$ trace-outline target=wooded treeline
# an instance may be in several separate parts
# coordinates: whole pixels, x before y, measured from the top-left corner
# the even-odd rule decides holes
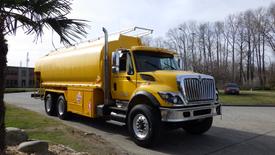
[[[250,88],[260,87],[261,88],[269,88],[274,86],[275,72],[274,56],[275,52],[275,3],[266,8],[261,8],[254,10],[248,10],[241,13],[230,15],[223,21],[211,22],[206,22],[202,23],[194,21],[185,22],[178,26],[169,30],[167,33],[165,38],[143,38],[144,43],[154,46],[168,48],[177,51],[182,60],[181,65],[183,70],[191,70],[202,73],[213,75],[220,87],[227,82],[235,82],[239,84],[243,87]]]

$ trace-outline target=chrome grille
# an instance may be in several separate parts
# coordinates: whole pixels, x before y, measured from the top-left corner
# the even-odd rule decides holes
[[[184,81],[185,96],[188,102],[199,101],[215,100],[215,83],[213,79],[209,79],[203,78],[202,79],[196,78],[185,78]]]

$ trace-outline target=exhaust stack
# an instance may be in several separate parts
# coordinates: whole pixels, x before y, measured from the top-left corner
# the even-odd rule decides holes
[[[104,87],[103,87],[104,89],[104,105],[109,105],[110,103],[110,85],[109,68],[110,68],[109,64],[108,47],[108,32],[103,26],[104,38],[105,36],[104,52],[104,69],[103,67],[104,71],[104,85],[103,83]]]

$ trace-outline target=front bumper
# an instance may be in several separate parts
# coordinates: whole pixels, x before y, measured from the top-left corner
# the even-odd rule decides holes
[[[173,108],[168,108],[160,107],[161,117],[162,121],[165,122],[181,122],[198,119],[216,116],[217,115],[221,115],[221,104],[218,103],[193,107]]]

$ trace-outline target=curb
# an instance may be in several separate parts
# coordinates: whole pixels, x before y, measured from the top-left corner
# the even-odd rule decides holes
[[[235,107],[275,107],[275,105],[244,105],[246,104],[242,105],[234,105],[226,104],[222,104],[222,106]]]

